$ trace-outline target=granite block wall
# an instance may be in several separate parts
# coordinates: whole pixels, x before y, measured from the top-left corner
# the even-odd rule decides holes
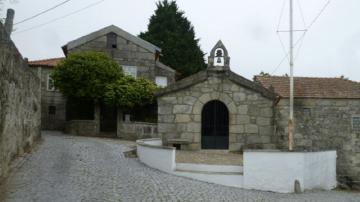
[[[2,24],[0,22],[0,178],[6,177],[9,170],[9,164],[17,155],[30,150],[35,140],[41,136],[41,131],[40,127],[41,123],[41,103],[40,80],[37,74],[33,73],[28,66],[27,61],[23,59],[21,55],[5,30]]]

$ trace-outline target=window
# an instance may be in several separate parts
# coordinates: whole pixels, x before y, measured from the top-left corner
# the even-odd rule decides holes
[[[155,78],[156,81],[155,81],[158,86],[161,87],[166,87],[168,83],[167,82],[167,77],[161,76],[156,76],[156,80]]]
[[[360,133],[360,115],[358,116],[353,116],[352,119],[352,128],[354,132],[359,133]]]
[[[55,87],[54,82],[50,75],[50,73],[47,77],[47,90],[50,91],[55,91]]]
[[[115,48],[113,49],[117,48],[117,35],[114,33],[109,33],[107,36],[107,48]]]
[[[135,66],[122,66],[124,74],[127,75],[133,76],[135,79],[137,76],[137,67]]]
[[[310,117],[311,115],[311,109],[309,108],[303,108],[303,113],[305,117]]]
[[[49,106],[48,109],[48,114],[51,115],[55,115],[56,113],[56,106]]]

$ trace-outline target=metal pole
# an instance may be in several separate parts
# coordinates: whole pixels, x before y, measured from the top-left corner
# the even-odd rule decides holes
[[[293,59],[293,0],[290,0],[290,24],[289,22],[290,28],[290,106],[289,121],[288,125],[289,141],[289,151],[293,151],[294,147],[294,122],[293,120],[294,116],[293,112],[294,104],[294,87],[293,68],[294,64]]]

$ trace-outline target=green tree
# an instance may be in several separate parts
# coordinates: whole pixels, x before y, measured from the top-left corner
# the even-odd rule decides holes
[[[183,11],[180,11],[175,1],[165,0],[157,3],[157,8],[154,15],[151,16],[147,31],[140,33],[139,37],[156,45],[162,48],[163,55],[160,60],[167,65],[177,70],[181,74],[180,77],[185,77],[195,73],[206,68],[204,57],[204,54],[199,45],[199,39],[195,39],[195,33],[194,28],[185,16]]]
[[[96,52],[82,52],[80,53],[75,53],[71,54],[56,67],[52,75],[56,88],[60,90],[67,98],[75,98],[88,99],[98,101],[102,100],[105,94],[105,87],[124,76],[121,69],[117,63],[105,54]]]
[[[123,106],[131,108],[135,106],[141,106],[153,103],[154,99],[154,93],[158,87],[154,83],[148,80],[141,78],[136,79],[131,76],[125,76],[121,79],[120,79],[113,83],[106,86],[105,95],[104,99],[106,103],[117,106]]]
[[[88,100],[98,102],[104,102],[110,105],[122,107],[132,107],[138,105],[143,105],[152,102],[156,86],[153,82],[146,80],[142,78],[136,79],[129,76],[125,76],[122,71],[120,66],[111,58],[104,53],[92,52],[81,52],[71,54],[56,67],[52,75],[56,88],[60,90],[64,95],[66,97],[72,100]]]

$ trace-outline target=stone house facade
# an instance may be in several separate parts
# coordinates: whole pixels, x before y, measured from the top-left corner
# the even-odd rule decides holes
[[[285,76],[258,75],[254,77],[254,81],[248,80],[230,71],[229,58],[226,49],[220,41],[212,50],[209,59],[209,65],[208,69],[177,82],[158,92],[158,131],[165,144],[173,145],[181,149],[193,150],[208,149],[224,149],[230,151],[242,151],[246,149],[287,149],[288,141],[289,87],[289,78]],[[341,78],[321,78],[295,77],[295,140],[296,150],[316,151],[321,150],[336,150],[338,155],[337,168],[339,182],[355,187],[360,185],[360,83]]]
[[[65,111],[66,105],[66,101],[60,92],[56,89],[55,89],[52,81],[50,77],[54,67],[65,58],[55,58],[51,59],[35,61],[30,61],[29,65],[34,73],[36,73],[40,75],[41,84],[40,89],[41,87],[41,124],[43,130],[64,130],[66,119],[66,115]]]
[[[76,52],[93,51],[106,53],[122,66],[124,73],[136,77],[142,77],[155,82],[160,86],[164,87],[175,82],[175,75],[176,71],[160,62],[161,49],[150,43],[130,34],[118,27],[111,25],[70,42],[62,47],[64,54],[66,55]],[[97,135],[101,132],[108,132],[122,134],[126,136],[130,136],[134,133],[128,134],[128,129],[133,127],[122,127],[124,118],[122,115],[118,115],[116,108],[103,105],[98,106],[99,109],[89,106],[83,110],[91,115],[84,116],[72,116],[75,107],[71,107],[56,89],[49,89],[49,85],[52,81],[49,77],[53,69],[63,58],[57,58],[45,60],[33,61],[29,64],[36,70],[41,72],[42,88],[43,100],[42,104],[43,112],[42,116],[43,124],[42,129],[52,129],[61,130],[65,128],[68,132],[83,135]],[[136,118],[137,114],[130,110],[125,110],[127,121],[142,121],[144,117]],[[156,106],[147,106],[145,110],[151,110],[156,112]],[[144,127],[147,128],[149,124],[144,122]],[[137,123],[137,128],[142,124]],[[146,128],[141,130],[148,131]],[[153,129],[152,131],[149,135],[153,134]],[[91,113],[87,112],[94,111]]]

